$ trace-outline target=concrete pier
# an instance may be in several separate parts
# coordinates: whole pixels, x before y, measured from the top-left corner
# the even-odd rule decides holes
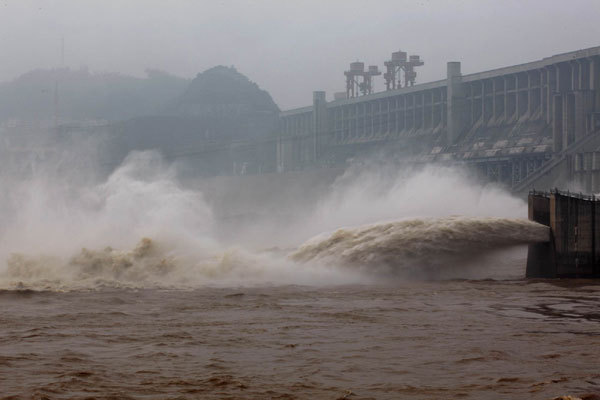
[[[530,245],[528,254],[526,276],[530,278],[600,278],[600,200],[594,196],[588,196],[555,190],[548,192],[530,192],[528,199],[529,211],[529,219],[550,227],[550,238],[549,242]]]

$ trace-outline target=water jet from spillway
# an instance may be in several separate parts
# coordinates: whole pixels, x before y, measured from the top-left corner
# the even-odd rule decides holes
[[[427,267],[447,264],[457,260],[467,260],[486,252],[517,245],[549,241],[549,230],[546,226],[523,219],[479,217],[451,216],[439,218],[420,218],[381,223],[337,230],[333,233],[320,235],[311,239],[290,255],[291,259],[297,262],[320,262],[329,264],[373,268],[385,268],[392,272],[398,272],[408,267]]]

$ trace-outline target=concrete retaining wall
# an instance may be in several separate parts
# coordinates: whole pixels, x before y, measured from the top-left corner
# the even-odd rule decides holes
[[[530,193],[529,198],[529,219],[551,227],[550,242],[530,245],[529,250],[526,275],[531,278],[590,277],[600,277],[600,212],[600,204],[594,196],[573,195],[556,191],[548,193]]]

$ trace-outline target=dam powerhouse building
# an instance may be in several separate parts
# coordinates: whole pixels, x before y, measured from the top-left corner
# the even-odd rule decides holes
[[[600,192],[600,46],[552,56],[538,61],[463,76],[459,62],[447,62],[447,79],[415,85],[415,68],[423,64],[418,56],[407,57],[405,52],[396,52],[385,64],[386,91],[372,94],[372,78],[381,74],[375,65],[365,69],[363,63],[353,62],[346,73],[346,92],[335,96],[335,100],[327,102],[325,92],[314,91],[312,104],[306,107],[284,111],[280,115],[280,125],[276,144],[278,172],[292,171],[339,165],[365,154],[397,157],[400,163],[425,163],[466,164],[491,181],[502,183],[516,192],[523,192],[533,187],[543,189],[568,184],[575,189],[591,192]]]

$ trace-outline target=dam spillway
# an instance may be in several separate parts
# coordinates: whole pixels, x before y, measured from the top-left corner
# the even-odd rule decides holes
[[[568,183],[590,193],[600,188],[600,133],[600,46],[556,55],[532,62],[463,76],[460,62],[448,62],[446,79],[349,98],[327,101],[325,92],[315,90],[311,106],[281,112],[277,142],[277,168],[279,172],[304,170],[344,164],[348,160],[375,151],[383,152],[411,164],[437,163],[448,164],[464,164],[476,170],[489,181],[500,183],[515,192],[526,194],[532,187],[548,189]]]

